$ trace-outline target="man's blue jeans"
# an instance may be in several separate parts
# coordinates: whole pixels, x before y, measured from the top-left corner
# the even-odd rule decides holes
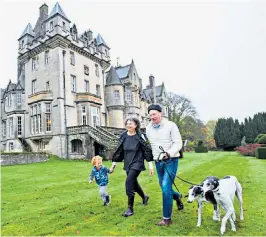
[[[160,185],[162,190],[163,206],[163,219],[167,219],[171,218],[172,214],[173,203],[173,199],[175,200],[179,198],[180,198],[180,193],[177,192],[173,190],[172,185],[173,185],[172,180],[174,181],[178,167],[178,158],[171,158],[163,162],[161,161],[155,162],[156,166],[157,173]],[[170,175],[171,177],[168,176]]]

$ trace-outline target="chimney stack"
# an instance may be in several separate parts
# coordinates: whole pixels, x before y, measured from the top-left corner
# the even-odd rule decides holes
[[[149,85],[151,89],[153,88],[155,83],[154,82],[154,77],[155,76],[151,75],[149,77]]]
[[[48,16],[48,7],[45,3],[39,8],[40,10],[40,17],[44,17],[45,15]]]
[[[151,90],[152,88],[153,99],[153,103],[156,104],[156,94],[155,83],[155,79],[153,75],[150,75],[149,78],[149,82]]]

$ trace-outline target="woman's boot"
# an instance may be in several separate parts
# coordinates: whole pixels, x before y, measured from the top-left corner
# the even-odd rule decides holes
[[[125,217],[132,216],[134,214],[133,210],[134,200],[134,196],[130,197],[128,197],[128,209],[121,215]]]

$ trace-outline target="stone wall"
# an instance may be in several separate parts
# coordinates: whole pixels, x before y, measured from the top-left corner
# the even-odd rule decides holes
[[[44,162],[50,159],[48,154],[40,153],[2,153],[1,156],[1,166],[9,165],[24,164],[35,163]]]

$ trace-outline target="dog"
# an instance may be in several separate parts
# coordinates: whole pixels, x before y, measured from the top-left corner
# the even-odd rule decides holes
[[[197,199],[198,205],[198,219],[197,226],[200,226],[201,224],[202,203],[204,202],[208,202],[212,203],[214,208],[213,215],[213,220],[218,221],[220,221],[220,213],[219,206],[218,206],[213,194],[213,193],[211,190],[204,193],[204,191],[202,187],[203,182],[208,179],[213,181],[218,182],[219,179],[215,176],[209,176],[203,180],[201,184],[201,185],[195,185],[191,186],[188,192],[188,193],[189,194],[184,197],[188,197],[187,203],[191,203],[196,199]]]
[[[203,189],[204,193],[205,193],[211,190],[213,192],[215,200],[218,202],[225,211],[226,213],[222,220],[220,231],[222,235],[225,233],[226,225],[227,220],[229,219],[231,225],[232,231],[236,231],[236,228],[234,222],[236,219],[234,205],[233,207],[234,196],[236,195],[239,201],[240,205],[240,220],[244,220],[243,209],[242,189],[241,184],[240,184],[235,176],[226,176],[221,179],[217,181],[217,180],[210,178],[211,179],[206,178],[202,183],[201,185]]]
[[[195,199],[197,199],[198,205],[198,218],[197,225],[198,227],[201,226],[201,217],[203,202],[209,202],[212,204],[213,204],[214,211],[213,212],[213,220],[218,221],[220,221],[220,212],[219,207],[217,204],[216,200],[215,200],[213,192],[210,190],[204,193],[204,191],[202,187],[198,185],[194,185],[189,188],[188,195],[184,196],[189,198],[187,200],[188,203],[192,203]]]

